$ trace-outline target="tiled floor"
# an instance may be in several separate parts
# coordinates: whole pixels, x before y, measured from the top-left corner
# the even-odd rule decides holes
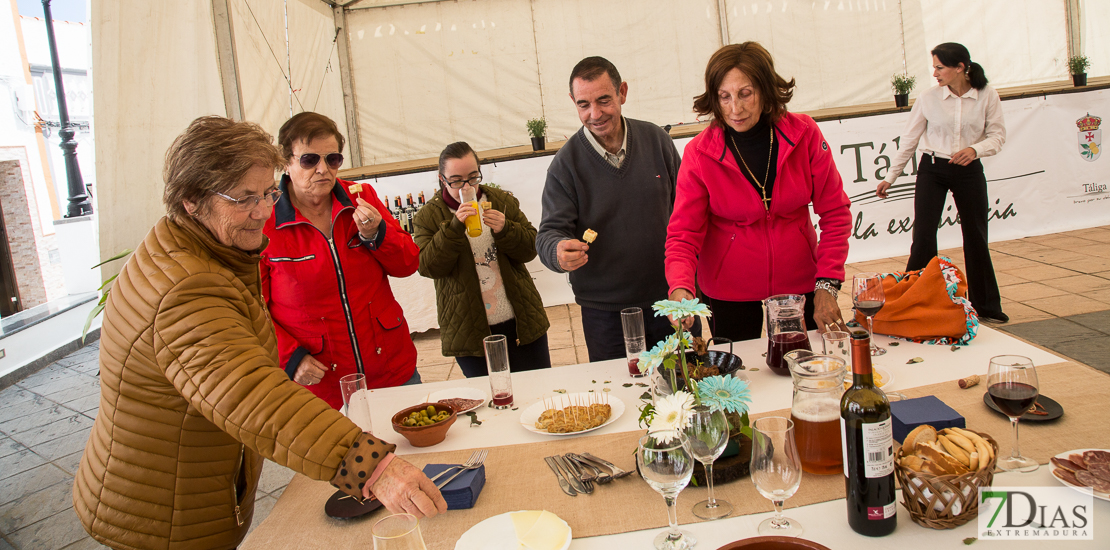
[[[98,343],[93,343],[0,392],[0,550],[101,548],[83,530],[72,509],[72,482],[100,401],[97,367]],[[1110,373],[1110,245],[1110,226],[992,244],[992,254],[1007,314],[1012,322],[999,328]],[[553,365],[564,366],[587,361],[578,306],[566,305],[547,308],[551,326],[548,336]],[[441,355],[438,330],[413,336],[419,353],[418,367],[426,383],[463,377],[452,358]],[[267,461],[260,483],[254,520],[256,525],[266,517],[294,474],[288,469]],[[861,271],[902,271],[906,257],[900,257],[847,265],[848,276]],[[958,249],[941,252],[963,267],[962,252]],[[850,296],[842,292],[840,305],[846,310],[851,306]]]

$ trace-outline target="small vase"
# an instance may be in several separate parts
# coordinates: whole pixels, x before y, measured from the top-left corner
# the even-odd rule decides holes
[[[545,136],[540,136],[538,137],[532,137],[531,140],[533,151],[541,151],[545,150]]]
[[[900,108],[908,106],[908,101],[909,93],[903,94],[895,94],[894,96],[896,107]]]
[[[1078,74],[1072,74],[1073,86],[1077,87],[1087,86],[1087,73],[1080,73]]]

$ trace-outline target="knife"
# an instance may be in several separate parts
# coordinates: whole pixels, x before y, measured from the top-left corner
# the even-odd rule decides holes
[[[580,478],[576,469],[562,456],[556,455],[558,456],[553,457],[566,473],[566,477],[574,489],[580,493],[591,494],[592,492],[592,488],[583,483]]]
[[[554,460],[554,457],[546,457],[544,459],[555,474],[562,490],[568,495],[573,497],[577,495],[577,493],[566,480]]]
[[[619,468],[613,464],[605,460],[585,452],[578,455],[586,459],[610,470],[614,479],[618,479],[629,475],[633,473],[632,471],[626,471]]]

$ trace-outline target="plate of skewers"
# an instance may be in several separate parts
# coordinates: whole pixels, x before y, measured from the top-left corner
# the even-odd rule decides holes
[[[581,392],[572,394],[562,394],[542,400],[524,409],[520,418],[521,425],[529,431],[543,435],[574,435],[593,431],[612,423],[624,413],[625,405],[621,400],[607,393]]]

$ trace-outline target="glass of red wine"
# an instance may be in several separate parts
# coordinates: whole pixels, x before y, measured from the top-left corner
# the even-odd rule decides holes
[[[1032,360],[1024,356],[1010,355],[991,357],[987,382],[988,394],[993,403],[1010,418],[1013,428],[1013,445],[1010,457],[998,459],[997,466],[1004,471],[1031,472],[1039,468],[1038,462],[1030,458],[1021,456],[1018,435],[1018,422],[1021,416],[1033,406],[1039,394],[1039,385],[1037,375]]]
[[[885,303],[885,295],[882,283],[882,276],[878,273],[869,272],[853,274],[853,285],[852,289],[853,303],[856,310],[862,313],[867,317],[869,338],[871,342],[871,356],[880,356],[886,354],[887,350],[876,344],[873,333],[873,318],[883,307]]]

